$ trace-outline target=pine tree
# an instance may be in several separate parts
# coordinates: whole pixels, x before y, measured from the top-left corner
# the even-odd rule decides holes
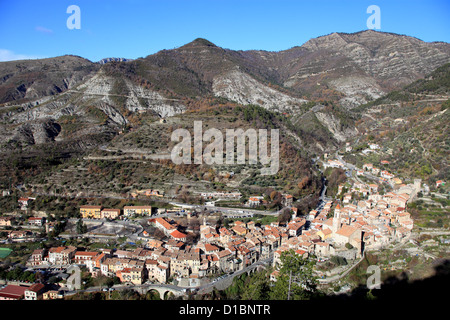
[[[282,253],[280,258],[281,262],[281,265],[279,269],[279,274],[270,294],[270,299],[273,300],[302,300],[309,299],[318,293],[317,290],[317,280],[313,273],[314,260],[310,259],[305,259],[296,253],[291,249]]]
[[[79,218],[79,220],[77,222],[76,226],[76,230],[78,234],[83,234],[87,232],[87,227],[83,222],[81,218]]]

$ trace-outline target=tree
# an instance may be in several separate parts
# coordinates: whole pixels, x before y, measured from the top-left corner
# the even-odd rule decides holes
[[[309,182],[309,178],[308,176],[304,176],[302,179],[297,185],[300,190],[304,188],[308,183]]]
[[[275,197],[277,197],[278,193],[277,191],[273,191],[270,193],[270,197],[271,201],[274,201]]]
[[[87,232],[87,227],[83,222],[81,218],[79,218],[76,224],[76,230],[78,234],[83,234]]]
[[[233,280],[232,285],[228,287],[225,291],[228,299],[237,300],[241,299],[241,295],[242,295],[247,282],[248,274],[244,273],[238,277],[235,277]]]
[[[305,259],[296,253],[292,249],[287,251],[282,252],[280,259],[281,263],[279,267],[279,274],[270,294],[270,300],[287,300],[285,299],[302,300],[309,299],[317,294],[317,287],[318,283],[316,277],[312,275],[313,267],[315,263],[313,259]]]
[[[263,272],[258,272],[253,275],[250,282],[249,282],[248,286],[246,286],[242,295],[242,300],[268,300],[270,296],[270,290],[271,290],[269,281],[268,276],[266,271],[261,271]]]
[[[291,218],[291,210],[289,209],[284,209],[278,216],[278,222],[282,224],[288,223]]]

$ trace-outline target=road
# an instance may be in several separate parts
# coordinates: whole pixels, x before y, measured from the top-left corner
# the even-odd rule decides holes
[[[345,161],[338,153],[338,151],[336,151],[335,155],[338,160],[343,163],[344,167],[352,171],[357,171],[358,169],[357,167],[349,163],[345,162]],[[363,173],[365,177],[378,183],[379,182],[379,178],[376,176],[375,176],[368,172],[365,172]],[[363,183],[358,177],[355,173],[354,177],[359,183]],[[394,186],[393,182],[388,181],[389,185],[393,188]]]
[[[218,288],[222,290],[229,286],[233,282],[234,277],[239,276],[256,268],[261,265],[264,266],[269,265],[273,259],[273,253],[270,253],[269,257],[264,259],[259,260],[252,264],[240,270],[238,270],[233,273],[229,275],[226,275],[221,278],[219,278],[214,281],[204,285],[197,287],[198,293],[205,293],[211,291],[214,287]]]
[[[244,216],[250,214],[271,215],[277,215],[281,212],[288,207],[285,207],[277,211],[267,210],[258,210],[246,207],[244,208],[223,207],[215,206],[197,205],[195,208],[200,210],[201,211],[207,210],[214,211],[221,211],[222,213],[234,215],[239,215]],[[177,204],[180,205],[187,205],[185,204]]]
[[[331,200],[331,198],[326,197],[326,193],[327,187],[326,183],[327,179],[325,178],[323,178],[323,188],[320,195],[318,204],[316,208],[315,209],[317,212],[316,217],[322,210],[326,202]],[[308,230],[311,222],[315,218],[310,217],[308,213],[305,218],[307,222],[306,227],[305,225],[306,230]]]

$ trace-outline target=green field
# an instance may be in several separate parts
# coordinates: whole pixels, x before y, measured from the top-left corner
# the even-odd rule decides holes
[[[11,249],[7,248],[0,248],[0,259],[6,258],[12,251]]]

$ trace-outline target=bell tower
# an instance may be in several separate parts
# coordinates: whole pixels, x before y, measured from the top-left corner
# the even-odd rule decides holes
[[[341,210],[340,204],[337,204],[337,205],[334,211],[333,223],[332,227],[332,231],[335,233],[339,229],[340,225],[340,208]]]

